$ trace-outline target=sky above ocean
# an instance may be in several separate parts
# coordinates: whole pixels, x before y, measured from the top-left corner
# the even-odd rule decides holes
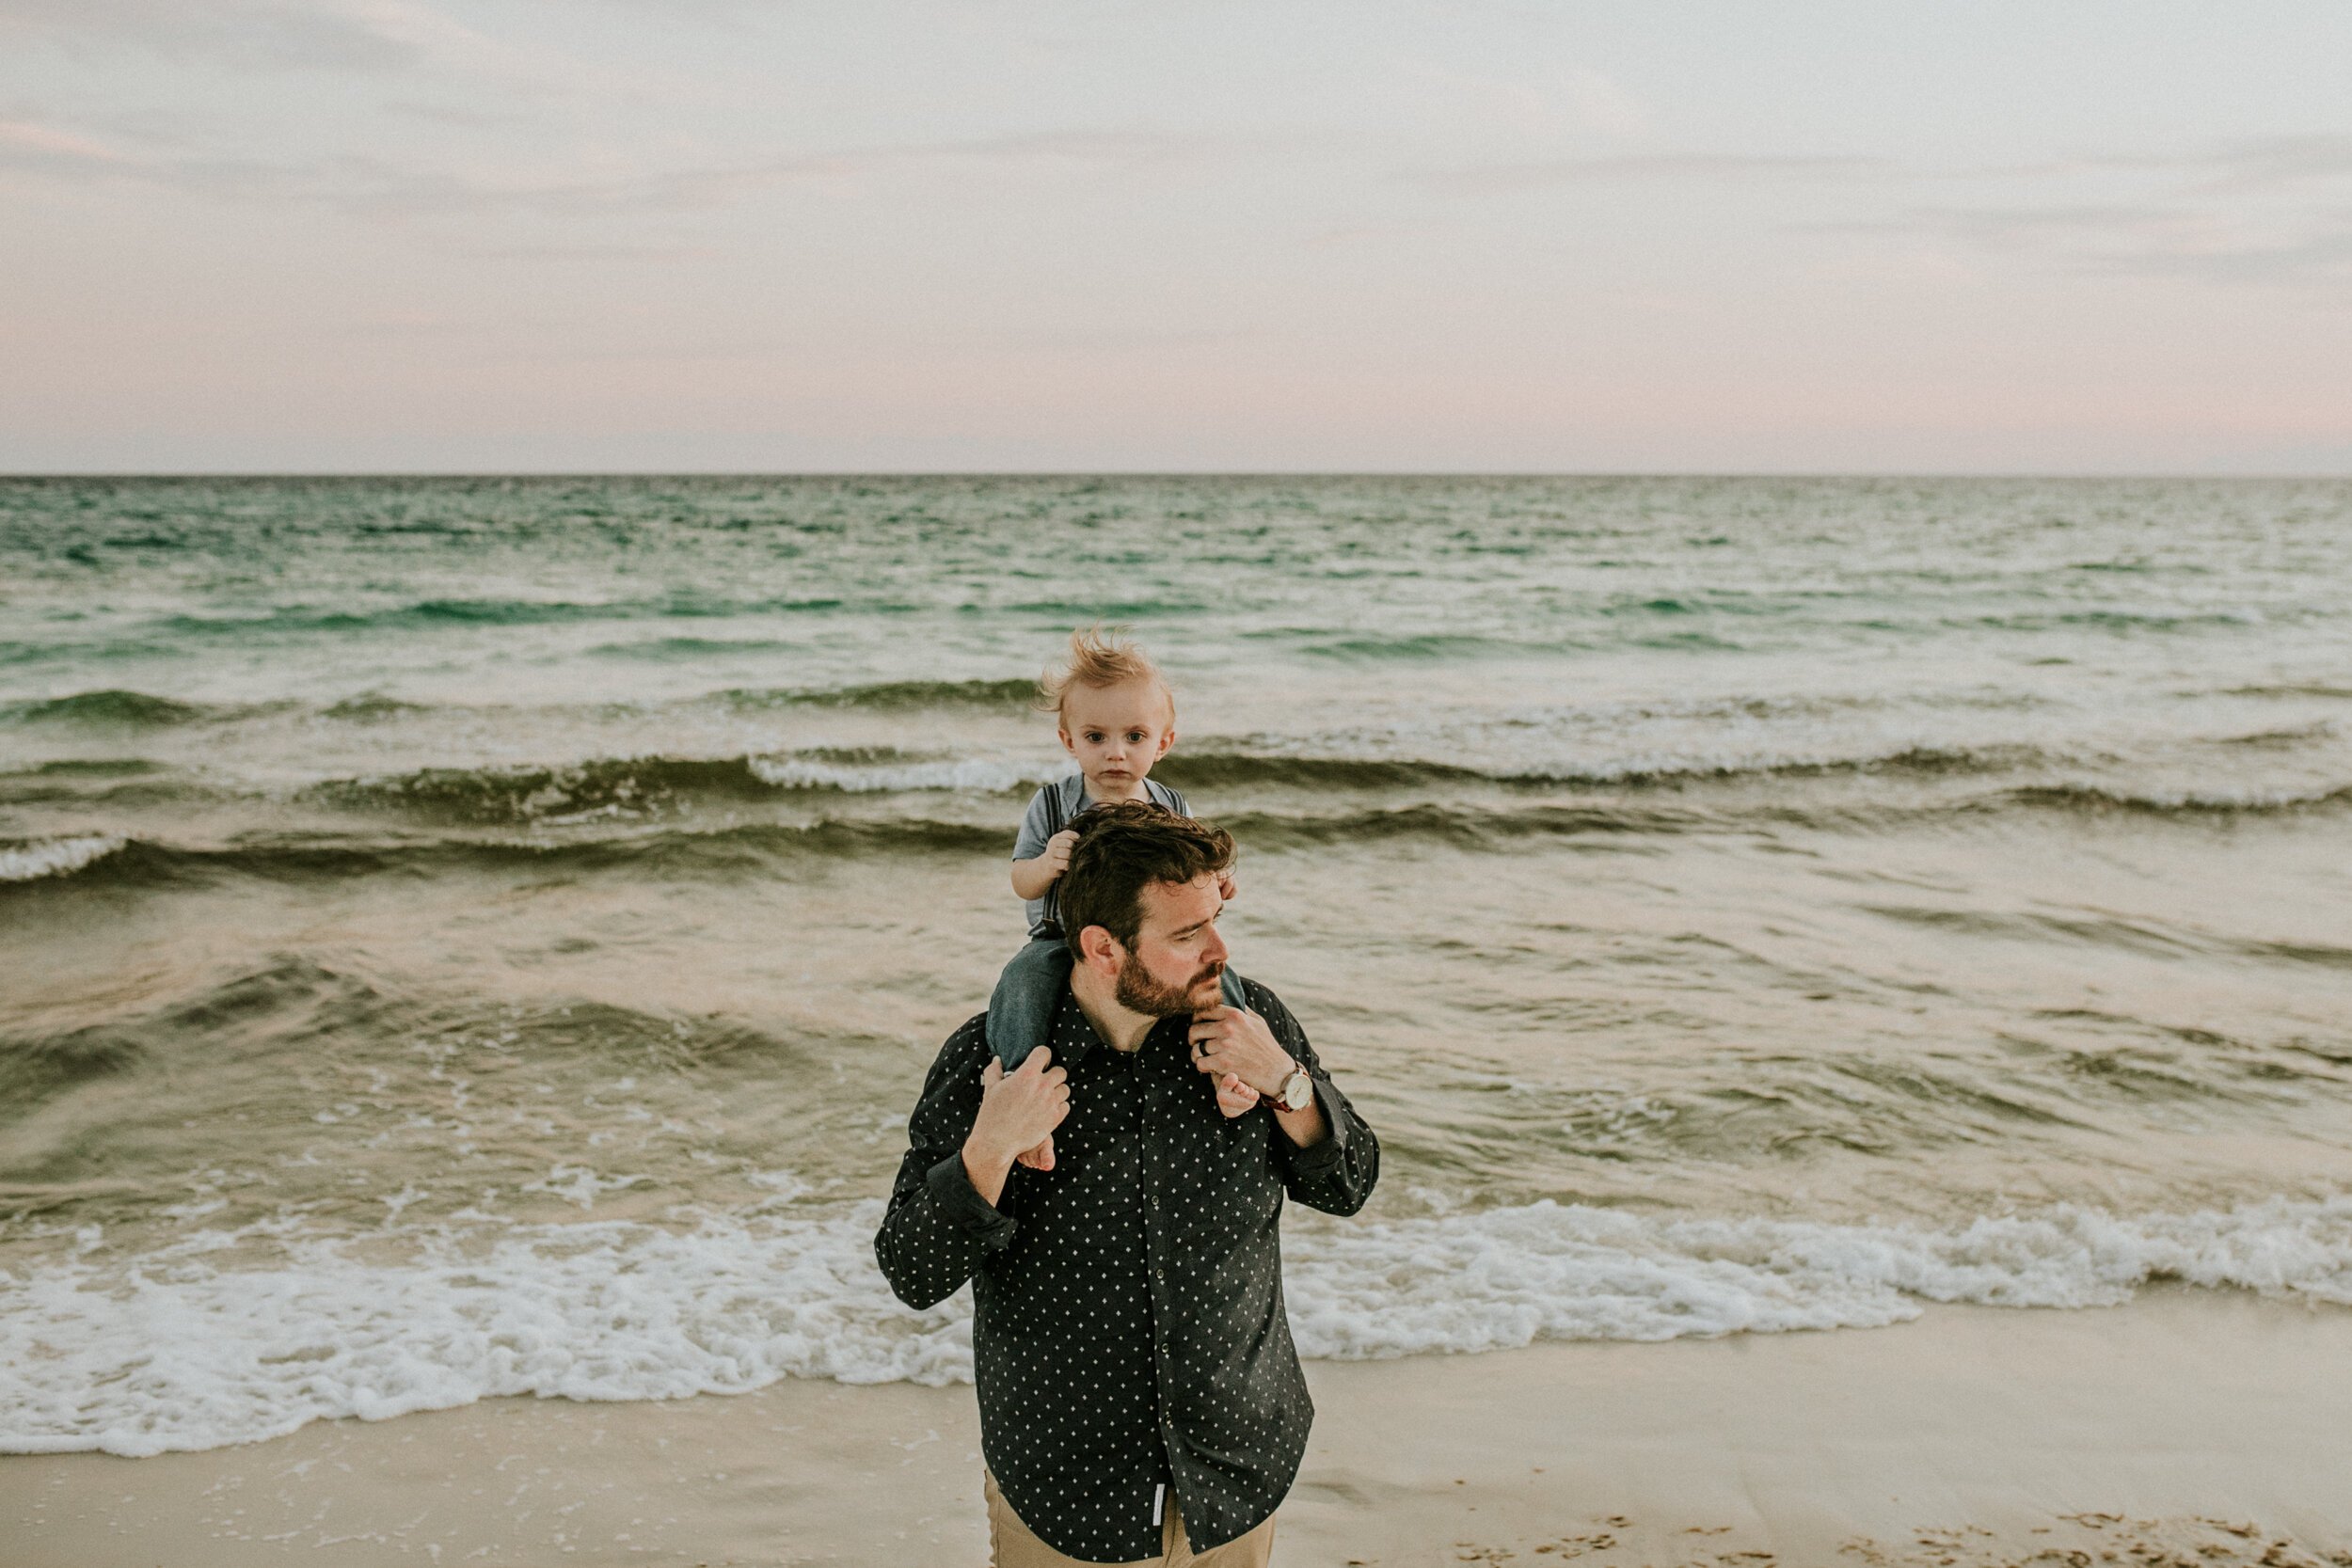
[[[0,32],[0,470],[1282,469],[2189,472],[2352,472],[2352,98],[2341,89],[2352,13],[2330,4],[1689,4],[899,5],[344,0],[5,0]]]

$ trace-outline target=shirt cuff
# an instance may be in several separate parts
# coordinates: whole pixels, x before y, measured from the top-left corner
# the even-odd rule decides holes
[[[936,1163],[927,1173],[926,1188],[945,1217],[973,1235],[992,1251],[1009,1242],[1018,1222],[983,1199],[973,1186],[960,1150]]]
[[[1316,1174],[1337,1164],[1344,1157],[1348,1130],[1353,1117],[1352,1109],[1335,1088],[1326,1081],[1310,1073],[1316,1104],[1321,1108],[1328,1131],[1326,1137],[1308,1148],[1293,1145],[1287,1154],[1293,1170],[1303,1176]]]

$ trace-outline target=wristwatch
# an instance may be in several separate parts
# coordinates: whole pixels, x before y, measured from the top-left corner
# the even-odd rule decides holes
[[[1273,1098],[1279,1108],[1295,1112],[1302,1110],[1311,1103],[1313,1097],[1311,1081],[1305,1069],[1295,1062],[1291,1071],[1279,1084]]]

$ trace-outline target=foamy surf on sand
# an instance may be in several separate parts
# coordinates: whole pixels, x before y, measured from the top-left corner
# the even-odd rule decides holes
[[[104,1451],[133,1456],[259,1441],[333,1416],[375,1419],[513,1394],[616,1402],[740,1393],[792,1376],[935,1385],[971,1380],[969,1291],[921,1314],[896,1304],[870,1264],[879,1204],[867,1201],[832,1219],[715,1215],[691,1229],[612,1221],[524,1227],[457,1223],[336,1242],[300,1239],[293,1226],[263,1227],[278,1266],[220,1264],[258,1237],[203,1231],[130,1261],[107,1259],[101,1235],[79,1236],[73,1258],[0,1283],[0,1452]],[[1374,1225],[1362,1235],[1326,1226],[1293,1239],[1284,1284],[1295,1338],[1309,1358],[1364,1359],[1516,1348],[1545,1340],[1637,1340],[1883,1326],[1917,1317],[1929,1303],[2063,1308],[2118,1306],[2152,1281],[2243,1290],[2307,1303],[2352,1307],[2352,1198],[2315,1203],[2275,1200],[2233,1212],[2124,1217],[2074,1209],[1973,1224],[1959,1231],[1757,1220],[1658,1220],[1552,1203]]]

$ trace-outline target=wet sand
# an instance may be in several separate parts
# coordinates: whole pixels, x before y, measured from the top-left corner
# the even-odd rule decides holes
[[[1275,1561],[1291,1568],[1582,1560],[1596,1565],[1980,1564],[2352,1564],[2352,1311],[2169,1289],[2121,1308],[2074,1312],[1952,1307],[1892,1329],[1669,1342],[1551,1345],[1480,1356],[1309,1365],[1320,1412],[1306,1468],[1283,1512]],[[324,1422],[268,1444],[133,1461],[93,1454],[0,1457],[0,1528],[8,1568],[230,1568],[284,1560],[339,1563],[978,1564],[986,1560],[972,1390],[791,1382],[746,1396],[626,1405],[506,1400],[380,1422]]]

